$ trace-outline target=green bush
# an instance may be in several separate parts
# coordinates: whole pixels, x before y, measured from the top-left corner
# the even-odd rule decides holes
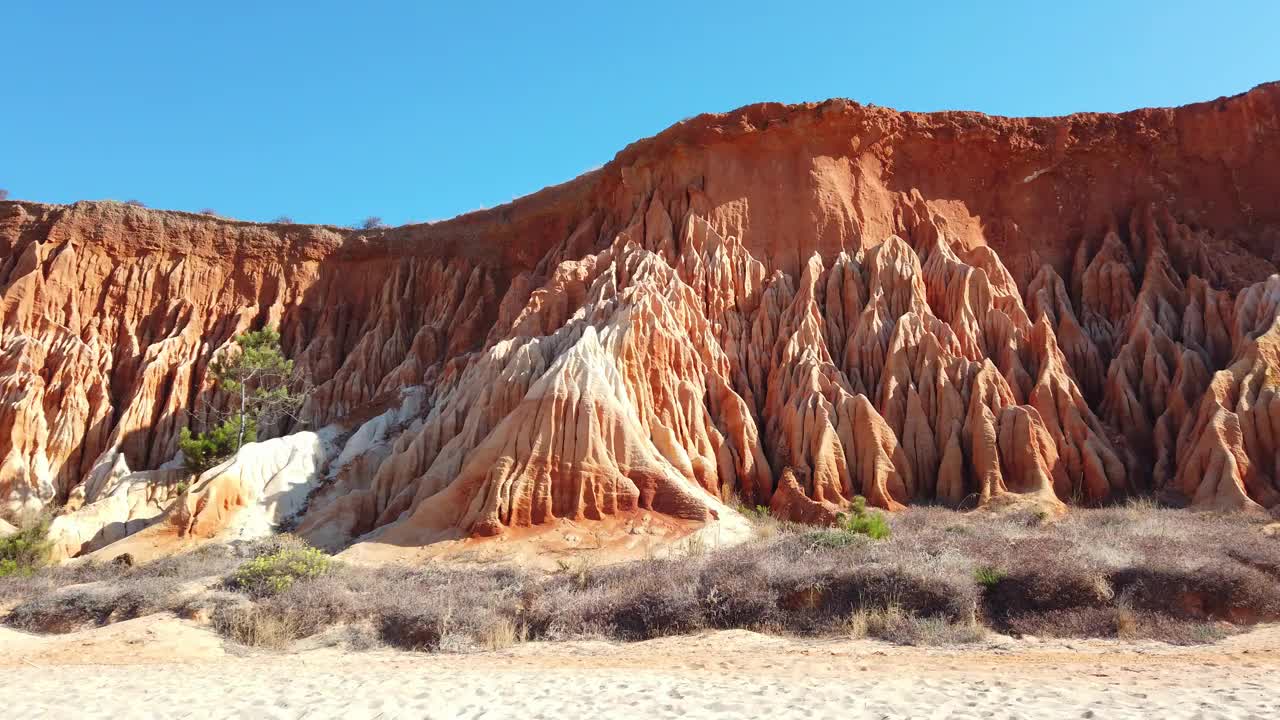
[[[807,532],[802,536],[815,548],[838,549],[851,547],[867,540],[882,540],[890,537],[891,529],[885,517],[882,513],[867,510],[865,498],[861,496],[855,496],[849,513],[841,513],[837,515],[835,528]]]
[[[975,581],[980,585],[988,589],[994,588],[998,584],[1009,574],[1002,570],[988,566],[983,566],[975,569],[974,574]]]
[[[231,576],[230,585],[258,598],[267,597],[287,591],[296,580],[320,577],[330,569],[331,559],[320,550],[312,547],[285,547],[273,553],[257,557],[244,563]]]
[[[864,535],[876,540],[885,539],[891,536],[891,530],[883,514],[878,512],[869,512],[866,507],[865,497],[855,495],[850,513],[838,515],[838,528],[845,533],[855,535]]]
[[[5,538],[0,538],[0,578],[16,575],[28,575],[48,563],[52,544],[47,538],[49,521],[46,517],[31,523],[15,534]]]
[[[208,433],[192,434],[188,427],[181,430],[179,441],[179,447],[183,454],[186,469],[193,474],[198,474],[218,464],[236,452],[240,436],[240,423],[244,421],[244,436],[246,443],[256,440],[256,424],[252,418],[244,419],[244,416],[236,415],[211,429]]]

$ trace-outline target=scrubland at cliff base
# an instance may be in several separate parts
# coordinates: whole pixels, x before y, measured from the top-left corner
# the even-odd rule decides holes
[[[82,560],[27,576],[0,579],[0,605],[5,624],[36,633],[69,633],[168,612],[208,625],[237,644],[282,649],[335,643],[360,650],[385,646],[428,652],[474,652],[543,640],[608,639],[634,641],[720,629],[821,637],[869,637],[906,645],[950,645],[984,642],[992,636],[1142,639],[1178,644],[1212,643],[1262,623],[1280,622],[1280,540],[1248,516],[1195,514],[1136,506],[1074,513],[1057,521],[1033,514],[989,517],[939,509],[910,508],[889,519],[890,536],[878,540],[861,532],[805,527],[756,516],[755,539],[730,548],[683,547],[677,554],[625,563],[600,564],[587,555],[565,553],[551,572],[477,558],[471,563],[365,566],[330,560],[288,537],[235,546],[214,545],[133,567]]]

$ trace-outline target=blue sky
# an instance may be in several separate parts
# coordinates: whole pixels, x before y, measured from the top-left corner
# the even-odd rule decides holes
[[[838,96],[909,110],[970,109],[1006,115],[1052,115],[1084,110],[1113,111],[1210,99],[1280,78],[1280,2],[874,2],[511,2],[131,2],[12,0],[4,3],[0,103],[0,185],[17,198],[65,203],[80,199],[139,199],[151,207],[213,210],[253,221],[288,215],[298,221],[349,224],[374,214],[394,223],[439,219],[510,200],[604,163],[625,145],[691,115],[767,100],[794,102]]]

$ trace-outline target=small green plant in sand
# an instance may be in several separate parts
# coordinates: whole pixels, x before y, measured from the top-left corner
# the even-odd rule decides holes
[[[856,535],[864,535],[874,540],[887,539],[892,533],[883,513],[867,510],[865,497],[855,496],[852,501],[851,512],[838,515],[838,528],[845,533]]]
[[[890,537],[891,530],[883,513],[867,510],[865,498],[856,495],[851,504],[850,512],[837,515],[835,528],[809,533],[807,536],[814,546],[829,549],[849,547],[868,540],[882,540]]]
[[[330,570],[331,558],[317,548],[303,546],[299,547],[285,547],[275,552],[257,557],[242,564],[231,576],[230,585],[255,597],[267,597],[287,591],[297,580],[319,577]]]
[[[981,586],[987,589],[992,589],[1003,580],[1007,576],[1007,572],[1000,569],[988,566],[982,566],[975,569],[974,574],[975,581]]]

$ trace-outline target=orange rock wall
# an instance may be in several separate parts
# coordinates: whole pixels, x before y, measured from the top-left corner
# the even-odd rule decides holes
[[[374,231],[246,223],[104,203],[0,205],[0,517],[56,503],[89,503],[107,471],[155,469],[173,458],[180,427],[201,424],[210,355],[237,333],[265,322],[280,326],[287,350],[314,388],[304,412],[313,428],[335,422],[351,430],[397,403],[402,387],[426,388],[420,416],[389,429],[386,442],[343,470],[312,502],[302,529],[347,541],[373,531],[395,542],[418,543],[455,533],[490,534],[560,518],[599,520],[650,511],[697,523],[716,517],[729,497],[811,520],[827,517],[859,493],[881,508],[931,500],[964,507],[1019,495],[1049,507],[1150,493],[1204,507],[1249,508],[1279,505],[1280,403],[1274,402],[1280,340],[1280,86],[1272,84],[1243,95],[1182,108],[1030,119],[993,118],[973,113],[908,114],[837,100],[803,106],[760,105],[692,119],[627,148],[602,169],[499,208],[440,223]]]

